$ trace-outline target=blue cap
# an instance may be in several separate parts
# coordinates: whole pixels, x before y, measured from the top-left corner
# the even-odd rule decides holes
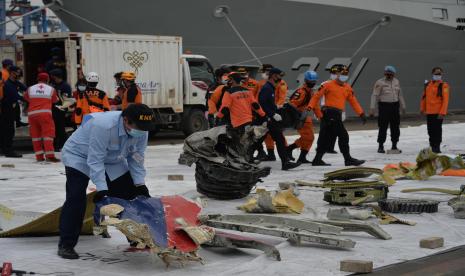
[[[388,65],[386,65],[384,71],[386,72],[390,72],[395,74],[396,72],[396,70],[394,66]]]
[[[9,69],[10,72],[20,72],[21,69],[19,67],[15,66],[11,66]]]
[[[14,64],[12,60],[10,59],[5,59],[2,61],[2,65],[5,66],[12,65]]]
[[[269,77],[270,76],[274,74],[277,74],[283,76],[284,74],[284,72],[278,68],[274,67],[275,68],[270,69],[269,73]]]
[[[308,81],[317,81],[318,79],[318,74],[314,71],[306,71],[304,74],[304,79]]]

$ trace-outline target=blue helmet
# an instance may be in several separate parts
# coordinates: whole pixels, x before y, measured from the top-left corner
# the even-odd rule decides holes
[[[314,71],[306,71],[304,74],[304,79],[307,81],[317,81],[318,79],[318,74]]]
[[[395,67],[391,65],[387,65],[386,67],[385,65],[385,72],[390,72],[395,74],[396,73],[396,69]]]

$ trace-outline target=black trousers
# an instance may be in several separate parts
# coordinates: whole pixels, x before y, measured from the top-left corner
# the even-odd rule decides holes
[[[66,167],[66,199],[62,208],[59,227],[60,233],[60,237],[59,246],[64,247],[74,248],[78,241],[79,235],[82,227],[86,209],[86,192],[89,180],[87,176],[81,172],[71,167]],[[133,180],[129,172],[112,181],[107,177],[108,192],[110,196],[130,200],[135,198],[137,194]]]
[[[289,159],[286,148],[286,143],[285,138],[283,134],[283,130],[281,124],[273,119],[272,119],[268,122],[268,126],[269,132],[268,132],[274,141],[275,141],[279,157],[280,157],[282,163],[287,162]],[[265,134],[264,139],[266,136]]]
[[[442,129],[443,119],[439,119],[437,114],[428,114],[427,117],[427,128],[429,137],[429,141],[430,145],[433,149],[439,149],[440,145],[442,142]]]
[[[56,151],[60,150],[64,145],[68,137],[65,129],[66,117],[66,112],[62,111],[55,107],[53,107],[52,112],[53,118],[55,125],[55,132],[54,147]]]
[[[13,149],[13,141],[15,134],[15,128],[16,112],[13,107],[8,107],[2,106],[0,117],[0,144],[3,151],[5,153],[11,152]]]
[[[349,136],[347,131],[342,121],[342,112],[335,110],[331,109],[327,109],[323,111],[323,117],[321,121],[319,135],[317,143],[317,153],[321,155],[329,151],[332,143],[337,137],[338,141],[339,148],[345,159],[350,158]]]
[[[387,131],[388,127],[390,128],[391,138],[393,145],[399,141],[400,133],[400,107],[399,102],[390,103],[386,102],[378,102],[379,111],[378,124],[379,129],[377,142],[380,144],[384,144],[386,140],[387,136]]]

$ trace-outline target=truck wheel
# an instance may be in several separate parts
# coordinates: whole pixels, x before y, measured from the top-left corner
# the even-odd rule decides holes
[[[208,128],[208,120],[206,119],[203,111],[199,109],[192,109],[186,113],[187,116],[183,116],[182,129],[182,130],[186,136],[188,136],[195,132],[207,130]]]

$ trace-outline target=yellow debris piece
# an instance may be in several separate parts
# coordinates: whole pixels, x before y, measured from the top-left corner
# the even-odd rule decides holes
[[[257,189],[257,196],[251,199],[245,204],[237,208],[248,213],[295,213],[299,214],[302,213],[304,207],[304,203],[298,198],[294,195],[293,189],[275,192],[270,192],[263,189]]]

